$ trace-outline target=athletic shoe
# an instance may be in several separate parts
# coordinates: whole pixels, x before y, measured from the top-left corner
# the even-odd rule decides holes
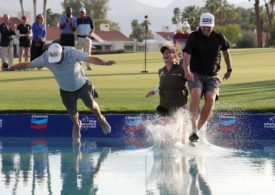
[[[73,129],[73,135],[72,136],[75,142],[80,142],[81,136],[80,129],[81,131],[82,123],[80,119],[79,121],[79,126],[78,127],[74,126]],[[79,132],[80,133],[79,137],[77,136],[75,136],[75,132]]]
[[[189,136],[189,140],[192,142],[197,142],[199,139],[198,135],[194,132]]]
[[[111,133],[111,127],[104,116],[102,116],[102,117],[99,121],[99,123],[101,127],[104,134],[108,134]]]

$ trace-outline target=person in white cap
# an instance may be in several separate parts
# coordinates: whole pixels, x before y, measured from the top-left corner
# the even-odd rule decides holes
[[[94,25],[93,21],[91,17],[86,15],[86,9],[83,7],[82,6],[79,10],[79,16],[77,19],[77,48],[81,50],[83,50],[88,53],[91,54],[92,42],[92,34],[94,30]],[[91,65],[88,61],[87,66],[87,70],[92,70]]]
[[[190,142],[196,142],[199,138],[197,133],[204,125],[212,113],[215,101],[218,99],[219,94],[220,80],[218,76],[218,73],[220,69],[221,55],[222,50],[227,69],[224,75],[223,79],[229,79],[232,72],[231,63],[231,59],[229,51],[230,46],[228,42],[222,34],[214,31],[213,29],[215,21],[214,16],[210,13],[203,13],[200,18],[200,26],[198,30],[191,33],[185,46],[184,63],[185,77],[188,81],[188,84],[191,95],[190,107],[189,108],[193,127],[192,132],[189,138]],[[200,100],[203,95],[204,97],[204,104],[200,111]]]
[[[77,109],[77,99],[82,99],[84,103],[96,116],[98,120],[104,134],[108,134],[111,132],[111,128],[103,114],[101,112],[98,104],[93,98],[93,86],[87,79],[84,73],[82,66],[80,65],[80,61],[90,62],[95,64],[102,65],[111,65],[117,63],[114,61],[106,61],[96,57],[94,57],[85,52],[78,50],[73,47],[63,47],[56,43],[52,43],[47,50],[39,57],[30,62],[19,63],[14,65],[9,68],[9,70],[22,69],[33,67],[47,67],[53,74],[59,86],[60,90],[60,94],[62,101],[68,112],[72,120],[74,125],[73,130],[73,137],[75,141],[80,141],[81,135],[80,131],[82,123],[79,119],[79,115]]]

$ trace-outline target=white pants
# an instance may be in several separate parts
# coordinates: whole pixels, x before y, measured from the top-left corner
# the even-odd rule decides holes
[[[11,44],[7,47],[1,47],[1,55],[2,65],[4,64],[2,63],[7,63],[9,67],[12,65],[13,65],[14,51],[13,44]],[[8,64],[7,61],[7,57],[8,59]]]
[[[77,42],[77,48],[84,51],[85,52],[91,54],[92,41],[91,39],[87,37],[83,38],[82,37],[78,37]],[[90,63],[87,63],[87,68],[92,66],[91,65]]]

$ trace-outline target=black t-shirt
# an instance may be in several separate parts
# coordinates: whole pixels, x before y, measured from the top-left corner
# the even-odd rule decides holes
[[[198,30],[191,33],[186,44],[186,46],[184,49],[185,52],[191,55],[190,64],[190,68],[191,72],[193,72],[205,75],[214,76],[212,75],[217,75],[217,73],[220,69],[221,55],[221,51],[225,51],[229,48],[230,48],[229,44],[225,37],[221,34],[214,31],[212,31],[209,37],[205,36],[201,31],[201,29]]]
[[[31,26],[28,24],[24,24],[22,23],[17,26],[17,30],[18,30],[20,34],[26,34],[31,32]],[[20,41],[24,41],[29,39],[28,38],[27,36],[22,36],[21,38],[20,36]]]

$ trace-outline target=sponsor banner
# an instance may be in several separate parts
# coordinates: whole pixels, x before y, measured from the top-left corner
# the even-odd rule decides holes
[[[22,114],[0,114],[0,136],[3,137],[71,137],[72,135],[73,124],[68,115],[64,114],[31,114],[26,113]],[[79,120],[83,121],[81,131],[82,137],[122,137],[127,134],[133,134],[130,136],[137,136],[144,135],[144,126],[143,122],[147,120],[148,117],[153,116],[149,114],[106,114],[105,116],[112,128],[112,131],[110,135],[106,135],[103,133],[95,115],[89,114],[80,114]]]
[[[212,138],[217,138],[230,139],[234,138],[243,139],[275,139],[275,113],[229,113],[215,112],[208,124],[207,135]]]
[[[235,138],[244,139],[275,139],[275,113],[231,113],[215,112],[209,121],[207,127],[207,134],[209,138],[237,139]],[[0,137],[71,137],[72,135],[73,124],[67,114],[41,114],[25,113],[23,114],[0,114]],[[151,114],[105,114],[107,120],[110,124],[112,128],[111,134],[107,135],[103,133],[95,115],[89,114],[80,114],[79,118],[82,122],[82,127],[81,131],[82,137],[109,137],[120,138],[124,137],[130,145],[136,145],[138,148],[140,144],[132,142],[132,138],[147,136],[145,129],[145,124],[155,115]]]

